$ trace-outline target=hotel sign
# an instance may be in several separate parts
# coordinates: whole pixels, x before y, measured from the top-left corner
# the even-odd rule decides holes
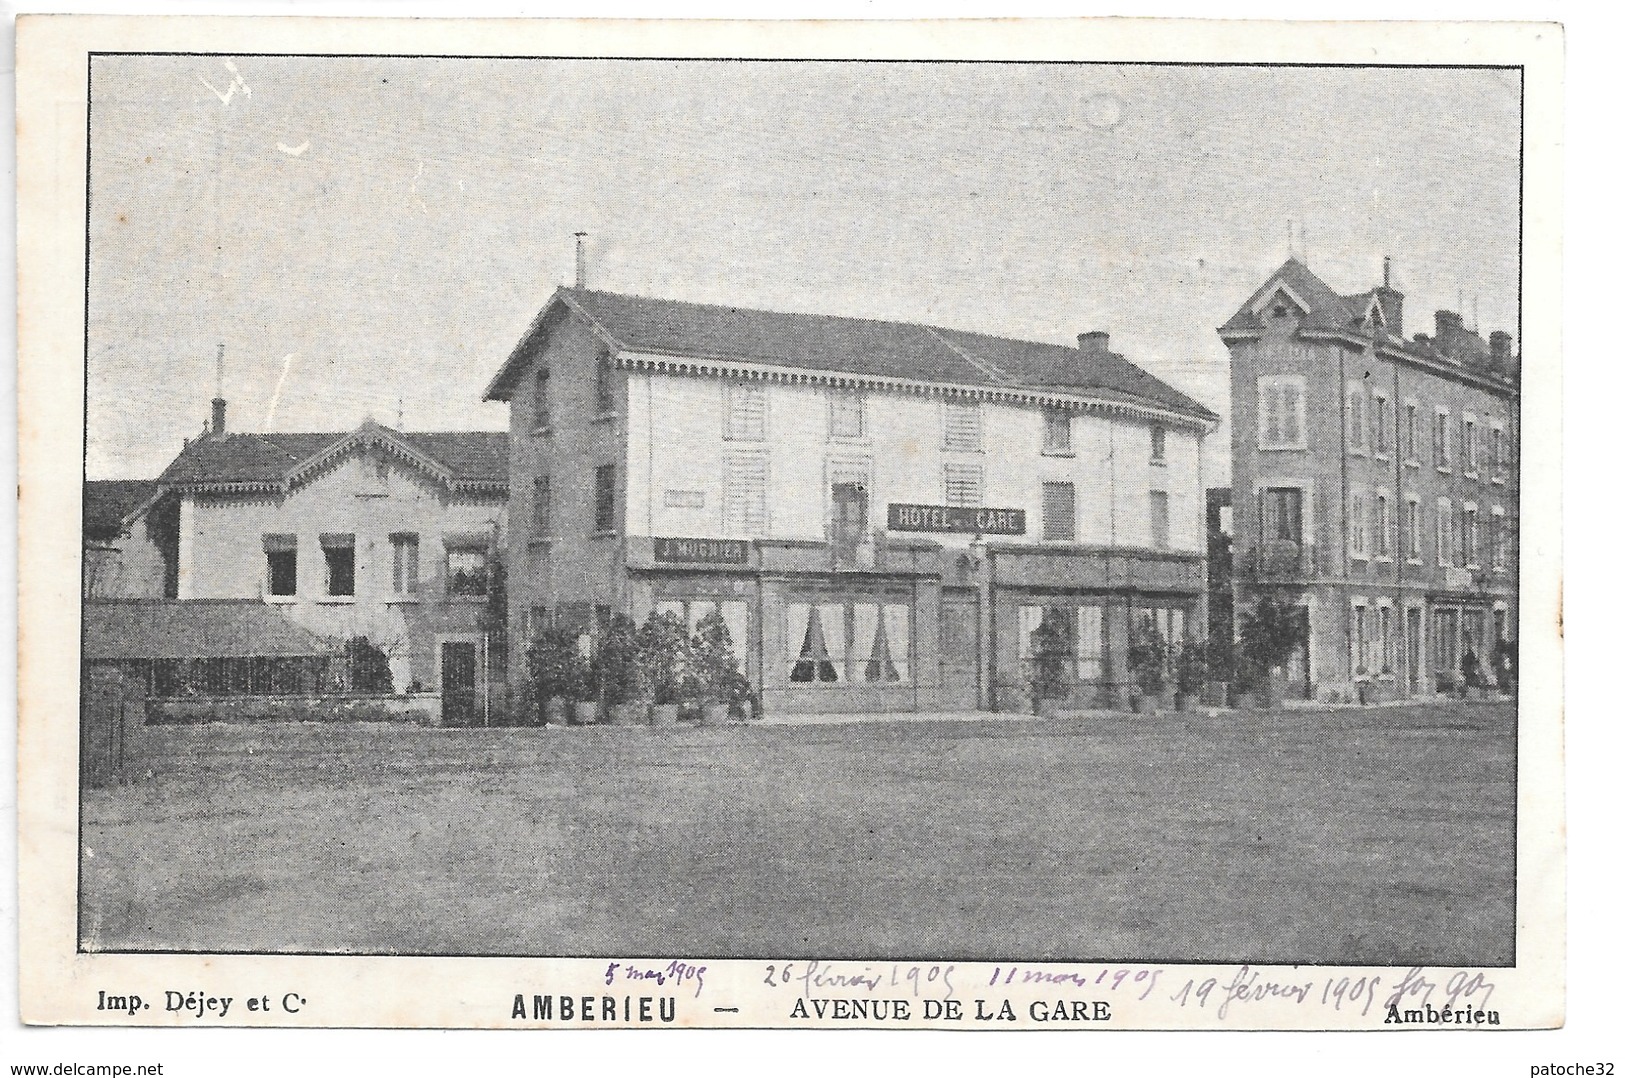
[[[893,531],[951,533],[979,533],[985,535],[1025,535],[1025,511],[1012,509],[889,503],[886,526]]]
[[[665,563],[732,565],[745,565],[749,563],[750,545],[746,540],[699,538],[655,537],[653,541],[654,561]]]

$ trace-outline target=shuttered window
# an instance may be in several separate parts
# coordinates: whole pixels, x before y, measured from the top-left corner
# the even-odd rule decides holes
[[[1305,449],[1303,384],[1301,378],[1293,376],[1264,376],[1258,380],[1259,449]]]
[[[766,401],[765,390],[758,385],[731,382],[727,387],[726,438],[737,441],[763,441],[765,437],[766,413]]]
[[[1162,550],[1170,549],[1169,495],[1167,491],[1153,489],[1149,494],[1149,513],[1151,546],[1155,549]]]
[[[390,538],[392,549],[392,585],[394,594],[398,596],[415,596],[419,589],[419,538],[417,533],[392,533]]]
[[[1362,453],[1366,451],[1368,426],[1367,403],[1368,399],[1365,387],[1360,382],[1349,385],[1347,403],[1348,413],[1348,444],[1352,452]]]
[[[829,433],[832,438],[858,439],[865,436],[864,397],[860,390],[837,389],[830,392],[829,418]]]
[[[766,511],[767,465],[766,456],[743,454],[730,457],[726,464],[725,487],[725,525],[727,533],[732,536],[759,536],[766,534],[767,518]]]
[[[1043,539],[1058,541],[1073,541],[1076,535],[1075,496],[1074,485],[1070,482],[1044,482],[1042,488]]]
[[[978,464],[947,464],[945,468],[945,482],[946,504],[950,506],[971,507],[981,506],[983,499],[983,468]]]
[[[1453,540],[1453,523],[1452,508],[1449,499],[1442,498],[1437,500],[1436,513],[1436,561],[1439,566],[1448,566],[1452,564]]]
[[[616,468],[613,464],[596,467],[595,474],[595,501],[594,524],[595,530],[600,533],[608,533],[616,530]]]
[[[1043,452],[1049,454],[1068,454],[1072,452],[1071,431],[1071,415],[1064,411],[1051,409],[1044,412],[1044,431]]]
[[[980,451],[982,447],[982,411],[979,403],[949,402],[944,405],[944,448],[953,451]]]
[[[544,474],[536,477],[534,481],[533,502],[532,536],[536,538],[547,538],[552,536],[552,527],[550,475]]]

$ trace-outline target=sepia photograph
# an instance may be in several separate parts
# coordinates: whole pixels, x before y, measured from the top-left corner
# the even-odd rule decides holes
[[[1520,71],[1508,68],[687,61],[100,54],[90,60],[81,945],[85,950],[605,956],[664,953],[1495,966],[1514,961],[1518,572]]]
[[[493,1028],[1542,1029],[1564,1022],[1563,818],[1558,446],[1553,114],[1561,45],[1536,25],[1349,29],[1333,42],[1268,23],[1244,46],[1228,24],[1024,24],[940,41],[810,24],[752,44],[735,24],[628,27],[420,21],[41,18],[19,29],[21,499],[19,806],[24,1021],[66,1024]]]

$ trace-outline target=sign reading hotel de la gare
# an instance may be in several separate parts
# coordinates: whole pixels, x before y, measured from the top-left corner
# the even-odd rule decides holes
[[[887,526],[889,530],[910,532],[979,533],[985,535],[1021,535],[1025,533],[1025,510],[993,508],[890,503],[888,507]]]

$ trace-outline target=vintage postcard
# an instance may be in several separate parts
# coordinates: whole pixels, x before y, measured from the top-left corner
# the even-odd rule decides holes
[[[1565,1017],[1559,519],[1561,28],[1542,24],[1310,24],[1090,21],[801,24],[56,17],[19,21],[21,1011],[29,1024],[182,1026],[1445,1030],[1554,1028]]]

